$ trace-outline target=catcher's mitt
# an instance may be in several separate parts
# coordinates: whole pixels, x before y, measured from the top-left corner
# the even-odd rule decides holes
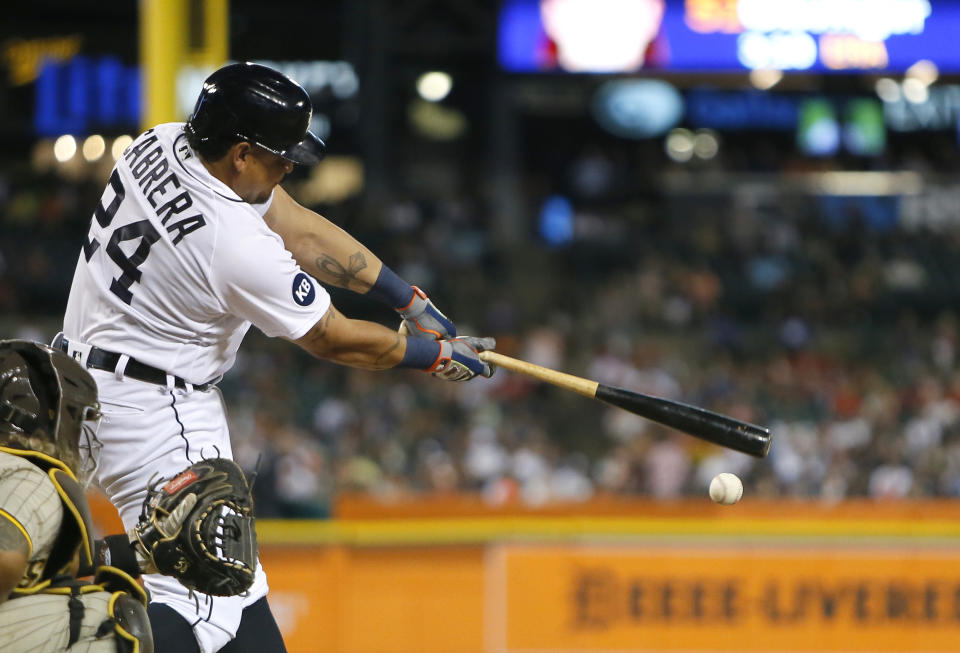
[[[222,458],[210,458],[192,465],[161,487],[151,486],[139,521],[132,534],[135,538],[134,545],[159,573],[175,577],[188,589],[216,596],[229,596],[243,593],[253,584],[257,553],[252,498],[243,472],[235,462]],[[184,519],[170,518],[184,511],[188,511]]]

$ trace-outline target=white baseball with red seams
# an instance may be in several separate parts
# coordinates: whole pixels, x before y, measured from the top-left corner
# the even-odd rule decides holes
[[[712,479],[709,488],[709,494],[711,499],[715,502],[724,505],[731,505],[736,503],[741,499],[743,492],[743,486],[741,480],[735,474],[729,473],[720,473]]]

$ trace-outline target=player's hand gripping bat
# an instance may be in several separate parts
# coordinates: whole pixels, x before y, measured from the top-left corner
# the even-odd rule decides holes
[[[557,371],[491,351],[484,351],[479,354],[480,358],[489,363],[613,405],[643,417],[707,441],[760,458],[767,455],[771,442],[769,429],[683,403],[601,384],[597,382]]]
[[[507,356],[494,351],[479,352],[479,357],[487,363],[507,369],[618,407],[643,417],[715,444],[761,458],[767,455],[771,442],[769,429],[697,407],[675,401],[601,384],[597,382],[561,372]],[[410,334],[405,323],[401,323],[399,332],[404,335]]]

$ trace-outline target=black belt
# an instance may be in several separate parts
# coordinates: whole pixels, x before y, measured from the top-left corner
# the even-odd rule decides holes
[[[129,358],[125,368],[123,374],[137,380],[167,386],[167,373],[162,370]],[[86,360],[86,367],[90,368],[114,372],[122,354],[111,352],[92,346]],[[193,390],[204,392],[214,385],[213,381],[192,385]],[[187,383],[182,377],[174,376],[174,384],[177,388],[186,389]],[[68,342],[66,338],[60,338],[59,348],[68,353]]]

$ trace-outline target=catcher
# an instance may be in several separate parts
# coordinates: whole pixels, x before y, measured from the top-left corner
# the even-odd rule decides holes
[[[161,487],[151,486],[140,521],[130,532],[93,542],[82,479],[90,474],[96,451],[95,422],[99,417],[96,386],[90,374],[65,354],[40,344],[19,340],[0,341],[0,650],[7,652],[70,652],[152,653],[154,644],[146,609],[146,595],[134,578],[144,571],[171,574],[187,587],[210,594],[229,595],[243,592],[253,583],[256,546],[249,489],[240,469],[233,462],[216,458],[195,463]],[[92,583],[77,578],[93,575]]]

